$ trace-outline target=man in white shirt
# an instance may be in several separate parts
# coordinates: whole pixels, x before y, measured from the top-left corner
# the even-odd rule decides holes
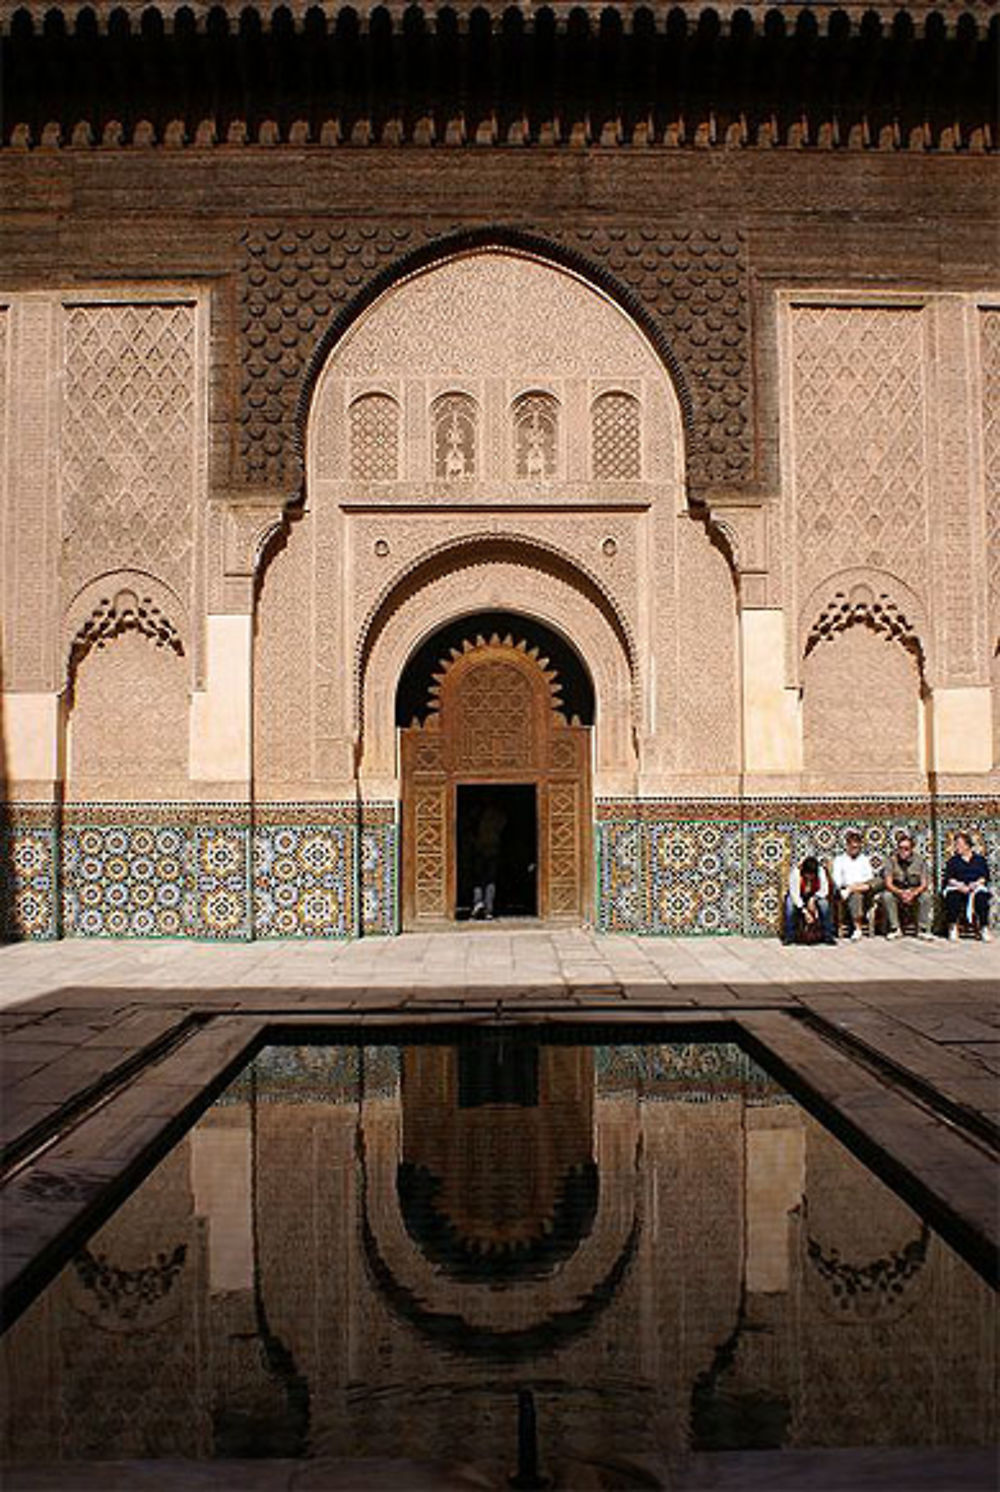
[[[835,857],[832,868],[832,878],[836,889],[845,905],[851,927],[850,939],[857,941],[863,937],[863,924],[867,908],[873,897],[875,874],[869,857],[862,849],[862,835],[856,830],[849,830],[845,837],[846,850]]]

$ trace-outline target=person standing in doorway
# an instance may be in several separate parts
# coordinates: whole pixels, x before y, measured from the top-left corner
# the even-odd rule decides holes
[[[484,805],[477,824],[473,846],[473,873],[474,879],[472,917],[478,920],[493,920],[502,837],[506,826],[506,815],[495,801],[489,801]]]

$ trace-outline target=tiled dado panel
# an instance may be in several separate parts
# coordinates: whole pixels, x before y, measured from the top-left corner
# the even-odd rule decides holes
[[[361,863],[360,889],[362,930],[366,935],[385,935],[397,932],[399,927],[398,884],[399,850],[399,818],[397,805],[393,803],[369,803],[364,806],[360,831]]]
[[[599,801],[596,813],[597,924],[599,931],[681,935],[736,933],[752,936],[777,936],[780,909],[791,865],[811,852],[828,862],[841,847],[847,828],[858,827],[877,870],[903,828],[914,834],[920,852],[930,858],[937,885],[956,830],[966,827],[986,851],[996,884],[1000,881],[1000,817],[991,801],[970,798],[939,800],[932,811],[929,801],[866,799],[821,803],[754,800],[721,802]],[[1000,888],[992,903],[992,921],[1000,929]]]
[[[54,812],[50,806],[20,805],[0,805],[0,938],[34,940],[56,938],[60,929],[57,911],[57,862]]]
[[[358,931],[383,935],[398,930],[399,821],[396,804],[367,804],[340,803],[257,806],[251,823],[245,805],[75,805],[61,813],[46,805],[16,805],[0,811],[0,936],[38,940],[66,936],[227,938],[350,937]],[[871,800],[832,803],[747,800],[695,803],[600,801],[596,811],[597,925],[600,931],[674,935],[742,934],[774,936],[789,866],[808,852],[832,858],[848,827],[858,825],[878,866],[901,828],[908,828],[931,859],[937,884],[956,829],[967,828],[987,852],[996,882],[1000,882],[1000,816],[990,800],[967,798],[936,802]],[[1000,930],[1000,889],[993,902],[993,921]]]
[[[356,932],[359,907],[366,934],[390,933],[396,930],[397,813],[394,804],[366,804],[360,822],[356,803],[273,805],[255,810],[252,821],[245,805],[194,806],[189,804],[77,805],[62,811],[43,806],[11,807],[0,820],[0,935],[9,940],[66,937],[185,937],[221,940],[280,937],[348,937]]]
[[[280,804],[256,809],[253,834],[253,936],[257,938],[320,937],[342,938],[356,934],[359,914],[363,933],[374,936],[396,931],[397,814],[394,804],[368,803],[359,812],[356,804]]]
[[[247,814],[244,806],[138,805],[75,805],[64,814],[60,832],[62,932],[68,936],[107,937],[190,937],[217,940],[245,940],[250,936],[249,845]]]

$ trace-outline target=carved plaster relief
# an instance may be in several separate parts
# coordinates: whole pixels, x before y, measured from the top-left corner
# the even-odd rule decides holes
[[[988,565],[987,585],[990,602],[992,633],[992,652],[1000,645],[1000,308],[982,309],[979,314],[982,416],[983,466],[986,501],[986,550]]]
[[[310,501],[326,498],[344,504],[454,502],[459,478],[462,503],[651,503],[664,489],[679,490],[684,458],[680,405],[664,364],[633,322],[606,297],[565,270],[525,256],[486,250],[443,261],[389,291],[345,333],[318,382],[311,408],[307,449]],[[403,444],[408,456],[398,489],[391,486],[389,458],[360,458],[355,412],[388,398],[378,391],[393,385],[405,387]],[[419,409],[429,410],[419,437],[412,427]],[[348,407],[350,451],[344,450],[344,407]],[[378,436],[384,449],[390,438],[387,424]],[[587,389],[603,390],[592,400]]]
[[[184,794],[188,764],[188,672],[177,637],[166,635],[165,626],[144,625],[133,609],[131,625],[122,608],[120,616],[105,624],[100,641],[86,650],[75,673],[72,708],[70,714],[68,780],[73,796],[107,799],[148,800]]]
[[[10,416],[6,423],[8,487],[3,540],[3,659],[5,688],[48,693],[61,686],[60,671],[66,659],[56,661],[55,626],[58,615],[58,546],[55,469],[57,460],[56,308],[52,296],[26,295],[13,298],[4,316],[9,328]]]
[[[921,593],[928,577],[928,454],[926,444],[925,326],[923,309],[911,306],[799,305],[791,311],[791,358],[792,506],[799,595],[805,595],[823,576],[857,563],[902,574]]]
[[[987,308],[979,312],[983,459],[986,512],[986,548],[988,568],[987,578],[990,632],[988,650],[990,654],[993,691],[994,762],[1000,763],[1000,308]]]
[[[153,571],[185,595],[189,591],[198,452],[199,421],[196,400],[196,307],[191,304],[120,304],[67,305],[64,309],[65,369],[61,461],[64,587],[71,593],[112,561]]]
[[[868,618],[861,618],[830,634],[829,640],[810,651],[803,664],[804,770],[822,779],[860,777],[871,770],[871,763],[880,761],[883,780],[896,779],[902,773],[916,773],[923,764],[921,736],[920,665],[913,652],[888,629],[878,627]]]
[[[424,558],[455,545],[505,537],[533,542],[575,564],[599,583],[628,632],[636,633],[638,620],[637,592],[641,521],[635,514],[518,515],[512,523],[501,526],[482,515],[390,514],[353,514],[347,532],[357,560],[354,569],[352,625],[355,636],[361,636],[367,618],[383,594]]]

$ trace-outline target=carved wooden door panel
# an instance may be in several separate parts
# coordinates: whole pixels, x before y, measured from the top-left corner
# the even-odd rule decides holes
[[[403,922],[410,928],[455,918],[458,787],[463,784],[524,784],[536,789],[538,820],[538,908],[540,916],[576,922],[585,915],[590,855],[589,728],[566,723],[561,713],[557,678],[526,644],[494,637],[487,643],[481,637],[445,661],[432,689],[429,718],[402,731],[401,760],[403,783]]]
[[[552,919],[578,921],[584,914],[584,894],[589,853],[589,730],[579,726],[556,726],[551,736],[544,809],[542,816],[545,915]]]
[[[449,783],[443,768],[441,739],[434,720],[426,732],[418,727],[403,732],[402,761],[404,789],[403,840],[403,919],[405,927],[449,918]]]

